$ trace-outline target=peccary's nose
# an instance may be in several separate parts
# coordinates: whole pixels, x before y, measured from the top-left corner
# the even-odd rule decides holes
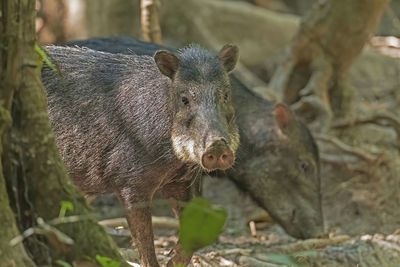
[[[233,165],[234,161],[234,157],[233,153],[229,148],[225,140],[223,139],[214,142],[208,147],[206,151],[202,156],[202,164],[204,168],[210,171],[218,169],[225,170],[229,168]]]

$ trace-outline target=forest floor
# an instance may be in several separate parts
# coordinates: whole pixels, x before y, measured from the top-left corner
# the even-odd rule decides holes
[[[352,237],[345,235],[335,235],[331,233],[329,237],[304,240],[299,240],[289,236],[280,226],[272,221],[265,212],[263,216],[257,218],[239,227],[238,222],[242,224],[244,218],[248,218],[248,214],[242,214],[242,219],[227,222],[227,226],[215,244],[196,251],[192,260],[192,266],[196,267],[221,266],[264,266],[268,267],[281,266],[398,266],[400,259],[400,231],[390,235],[377,234],[373,235],[357,235]],[[157,216],[153,218],[156,251],[158,259],[161,264],[166,264],[169,258],[168,254],[178,240],[178,222],[171,217]],[[125,259],[131,262],[139,262],[138,252],[131,248],[131,239],[124,217],[101,221],[120,248]],[[101,213],[105,212],[109,215],[116,215],[122,211],[116,199],[108,196],[107,204],[100,207]],[[250,199],[238,191],[238,203],[225,204],[229,212],[237,212],[241,207],[240,203],[249,204]],[[215,181],[229,187],[230,180],[225,179]],[[166,212],[165,207],[158,207],[161,214]],[[259,211],[257,207],[253,205],[252,209]],[[231,187],[230,193],[236,190]],[[236,219],[229,216],[228,220]],[[247,205],[247,212],[251,208]]]
[[[228,220],[224,231],[215,244],[196,251],[193,257],[191,266],[197,267],[238,266],[270,267],[285,266],[301,267],[306,266],[399,266],[400,258],[400,230],[390,235],[374,234],[357,235],[351,236],[331,233],[326,237],[303,240],[296,239],[286,234],[284,230],[270,218],[266,212],[258,207],[247,194],[241,191],[228,178],[203,177],[203,186],[209,188],[209,193],[205,195],[212,203],[224,207],[228,212]],[[135,263],[139,262],[138,252],[131,247],[131,237],[121,208],[116,198],[108,195],[96,199],[93,203],[102,218],[100,222],[104,226],[120,248],[125,259]],[[158,215],[153,217],[153,224],[157,257],[161,264],[166,264],[169,258],[168,254],[178,240],[178,221],[174,219],[166,201],[155,199],[152,212]],[[224,197],[217,193],[224,189]],[[232,197],[237,201],[231,201]]]

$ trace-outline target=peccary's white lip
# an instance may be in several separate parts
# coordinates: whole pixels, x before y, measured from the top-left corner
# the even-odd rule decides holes
[[[195,141],[193,140],[189,137],[181,135],[175,136],[173,135],[171,136],[172,146],[176,156],[180,159],[184,161],[191,162],[198,162],[198,158],[197,154],[195,147]]]

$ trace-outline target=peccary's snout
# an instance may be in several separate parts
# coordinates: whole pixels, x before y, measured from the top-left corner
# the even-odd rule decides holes
[[[225,139],[222,138],[211,143],[203,154],[201,159],[201,163],[204,169],[210,171],[218,169],[223,170],[230,168],[233,164],[235,159],[233,153],[229,147]]]

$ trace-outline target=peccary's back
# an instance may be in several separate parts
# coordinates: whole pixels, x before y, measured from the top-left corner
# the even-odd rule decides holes
[[[86,193],[99,193],[112,190],[116,181],[123,183],[121,175],[130,171],[129,178],[136,176],[132,171],[141,172],[135,166],[142,165],[156,157],[168,152],[160,150],[156,144],[169,144],[169,115],[167,110],[168,92],[168,81],[159,72],[152,58],[148,56],[126,55],[104,53],[82,48],[72,48],[51,46],[46,48],[52,59],[58,66],[61,72],[61,77],[47,66],[43,69],[42,76],[43,83],[48,93],[48,104],[50,119],[56,135],[57,145],[73,179]],[[166,145],[164,149],[170,148]]]

